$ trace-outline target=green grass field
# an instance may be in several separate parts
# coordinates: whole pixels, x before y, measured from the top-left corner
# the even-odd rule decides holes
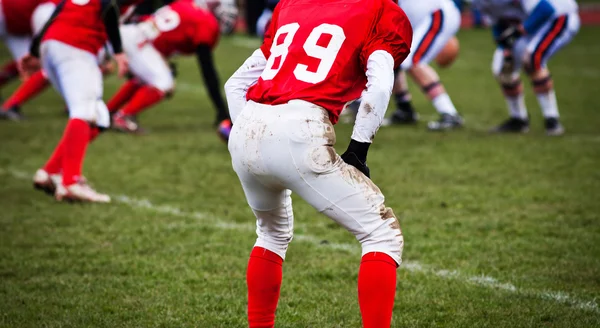
[[[532,131],[526,135],[487,135],[486,130],[506,117],[505,106],[489,70],[493,45],[487,31],[461,31],[462,55],[452,68],[439,73],[467,123],[464,130],[436,135],[425,131],[424,124],[410,128],[385,128],[379,132],[369,158],[373,179],[387,196],[387,204],[397,212],[405,235],[404,263],[399,272],[393,327],[600,327],[600,117],[598,95],[600,80],[600,47],[597,42],[600,28],[584,28],[573,43],[556,56],[551,64],[567,135],[557,138],[546,137],[537,104],[528,87],[527,101],[532,118]],[[62,132],[65,122],[62,100],[52,90],[23,108],[29,119],[21,124],[0,121],[0,327],[245,327],[245,265],[255,238],[254,221],[230,164],[229,153],[210,125],[215,117],[193,59],[179,59],[178,90],[174,98],[142,115],[141,123],[151,131],[146,137],[107,133],[88,149],[85,174],[99,190],[109,192],[116,200],[110,205],[72,205],[60,203],[32,189],[29,177],[45,162]],[[351,235],[295,197],[296,235],[284,267],[284,279],[276,327],[360,327],[356,288],[360,247]],[[224,81],[258,45],[258,41],[239,36],[222,40],[216,57]],[[436,118],[431,106],[414,87],[416,105],[423,118]],[[339,152],[346,147],[352,126],[340,125],[336,127]],[[106,81],[106,98],[113,93],[121,82],[113,76]],[[17,84],[13,84],[2,92],[6,96]]]

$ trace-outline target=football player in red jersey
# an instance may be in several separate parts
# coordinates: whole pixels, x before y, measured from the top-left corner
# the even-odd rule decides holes
[[[34,187],[49,192],[53,192],[57,200],[67,200],[93,202],[110,202],[110,196],[96,192],[90,187],[82,176],[82,167],[87,145],[104,129],[108,128],[110,123],[108,110],[102,99],[103,91],[102,74],[98,66],[97,54],[108,40],[114,50],[114,58],[117,63],[119,75],[123,76],[128,69],[127,58],[123,52],[119,30],[119,5],[129,1],[101,0],[65,0],[58,5],[50,21],[41,33],[34,38],[29,55],[21,61],[25,70],[33,71],[40,67],[38,58],[41,52],[41,63],[51,82],[63,97],[69,109],[69,119],[62,138],[47,162],[34,176]]]
[[[250,327],[273,327],[282,277],[282,266],[288,246],[293,236],[293,214],[290,195],[292,190],[318,210],[354,234],[362,246],[362,258],[358,278],[358,296],[364,327],[375,328],[390,327],[396,287],[396,269],[401,262],[403,238],[399,223],[391,209],[385,206],[383,194],[370,179],[366,162],[368,149],[383,119],[394,82],[394,69],[408,56],[412,38],[412,30],[409,20],[397,4],[389,0],[282,0],[276,7],[262,46],[238,69],[225,85],[230,112],[234,123],[229,141],[233,167],[239,177],[248,202],[257,219],[257,240],[251,253],[247,273],[248,297],[248,318]],[[346,152],[339,157],[334,148],[335,134],[333,127],[345,105],[363,94],[350,143]]]
[[[2,0],[0,3],[0,37],[5,43],[12,55],[14,60],[7,63],[0,69],[0,86],[17,77],[19,72],[17,62],[28,53],[32,35],[40,31],[53,12],[57,4],[61,0]],[[0,111],[0,118],[5,117],[4,113]],[[15,113],[18,118],[18,113]]]
[[[142,111],[164,99],[175,87],[174,79],[167,60],[175,54],[196,54],[211,99],[217,110],[217,123],[220,123],[219,131],[224,138],[228,137],[231,124],[225,102],[221,94],[221,87],[212,56],[212,50],[218,41],[220,27],[218,21],[212,13],[189,0],[178,0],[160,9],[150,17],[139,24],[122,26],[121,31],[124,41],[124,49],[129,59],[131,73],[136,77],[126,82],[107,104],[110,112],[115,113],[113,117],[113,127],[126,132],[137,132],[141,129],[134,118]]]

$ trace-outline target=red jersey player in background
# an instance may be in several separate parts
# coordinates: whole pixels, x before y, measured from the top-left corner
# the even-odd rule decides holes
[[[139,132],[140,128],[135,117],[144,110],[159,102],[172,92],[175,86],[174,78],[167,60],[175,54],[196,55],[211,99],[217,110],[216,122],[221,124],[219,131],[224,139],[228,137],[231,124],[225,102],[221,94],[221,87],[212,56],[212,50],[218,42],[220,28],[219,22],[212,13],[189,0],[178,0],[160,9],[150,17],[139,24],[121,26],[121,32],[124,42],[124,49],[129,59],[131,73],[136,77],[126,82],[107,104],[109,111],[113,114],[113,128],[128,132]]]
[[[99,0],[66,0],[58,5],[49,23],[41,34],[34,39],[30,50],[31,54],[23,60],[23,68],[30,72],[39,68],[37,57],[41,54],[42,67],[46,71],[51,82],[63,97],[69,109],[69,119],[63,135],[52,155],[43,167],[36,172],[33,180],[36,188],[49,192],[53,192],[57,200],[68,200],[94,202],[110,202],[110,196],[95,191],[86,182],[82,175],[82,167],[87,146],[104,129],[108,128],[110,124],[109,113],[102,99],[103,93],[102,74],[98,66],[97,54],[108,40],[114,50],[114,57],[117,63],[119,75],[124,75],[127,70],[127,56],[123,53],[119,29],[119,5],[131,1]]]
[[[248,202],[257,219],[257,240],[251,253],[247,271],[249,327],[273,327],[282,277],[282,265],[289,244],[293,237],[293,214],[290,195],[292,190],[321,212],[354,234],[362,246],[362,258],[358,278],[358,297],[364,327],[375,328],[390,327],[396,288],[396,268],[401,262],[403,239],[399,224],[392,210],[384,205],[384,195],[370,179],[366,161],[368,148],[382,122],[389,100],[394,81],[394,70],[409,54],[412,37],[411,24],[397,4],[389,0],[282,0],[276,7],[263,44],[229,79],[225,87],[232,118],[234,122],[229,141],[233,167],[239,177]],[[350,143],[346,152],[339,157],[334,148],[335,134],[333,127],[346,103],[358,98],[363,94]]]
[[[44,25],[52,14],[57,4],[61,0],[2,0],[0,3],[0,37],[6,45],[10,52],[14,60],[4,64],[0,70],[0,87],[19,75],[17,62],[28,53],[33,35],[41,31]],[[0,112],[0,118],[4,116]]]

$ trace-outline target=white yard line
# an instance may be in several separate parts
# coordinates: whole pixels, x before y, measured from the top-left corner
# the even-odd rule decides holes
[[[538,298],[572,306],[578,309],[600,313],[600,309],[595,300],[585,300],[561,291],[539,290],[520,288],[511,283],[500,282],[495,278],[486,275],[470,276],[455,270],[438,269],[413,261],[406,261],[402,264],[401,269],[417,273],[433,275],[443,279],[454,280],[491,289],[499,290],[510,293]],[[134,198],[124,195],[112,196],[115,202],[127,205],[133,208],[145,210],[177,217],[194,218],[210,226],[225,230],[252,231],[256,228],[253,223],[238,223],[216,217],[210,213],[200,212],[189,212],[173,206],[153,204],[150,200]],[[305,242],[317,246],[360,254],[360,248],[358,243],[332,243],[311,235],[301,234],[295,234],[294,239],[301,242]],[[19,179],[31,179],[31,174],[21,171],[9,169],[7,170],[0,168],[0,174],[4,173]]]

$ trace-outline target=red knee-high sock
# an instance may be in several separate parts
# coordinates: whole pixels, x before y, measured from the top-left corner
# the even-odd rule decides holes
[[[10,61],[2,66],[0,69],[0,86],[1,86],[7,83],[18,76],[19,74],[17,63],[16,61]]]
[[[101,132],[100,128],[96,127],[92,127],[90,131],[90,137],[89,141],[90,143],[96,139],[100,133]]]
[[[38,71],[29,77],[26,81],[22,83],[16,91],[6,100],[2,106],[2,110],[6,110],[12,107],[21,105],[27,101],[34,97],[49,86],[49,82],[42,72],[42,70],[38,70]]]
[[[280,289],[282,280],[282,267],[283,259],[273,252],[260,247],[254,247],[251,253],[247,271],[248,301],[248,319],[250,328],[270,328],[274,327],[276,309],[280,293]]]
[[[134,78],[125,82],[113,97],[107,102],[107,107],[111,113],[115,112],[129,100],[142,85],[140,81]]]
[[[152,86],[144,85],[139,88],[134,95],[130,101],[125,105],[123,107],[120,112],[124,115],[135,115],[139,113],[162,100],[164,96],[164,92]]]
[[[59,174],[62,167],[63,152],[64,150],[64,143],[62,138],[58,144],[50,158],[44,166],[43,169],[50,174]],[[95,127],[90,130],[90,143],[97,138],[100,133],[100,128]]]
[[[64,136],[59,142],[51,156],[42,169],[51,174],[59,174],[62,168],[62,163],[64,148]]]
[[[78,181],[81,175],[85,152],[91,138],[92,130],[88,122],[80,119],[69,119],[62,141],[63,145],[63,156],[62,160],[63,178],[63,185],[68,186]]]
[[[388,255],[384,253],[373,252],[363,255],[361,263],[358,278],[358,298],[363,321],[363,328],[389,328],[391,324],[392,314],[396,289],[396,272],[397,266],[395,261]]]

